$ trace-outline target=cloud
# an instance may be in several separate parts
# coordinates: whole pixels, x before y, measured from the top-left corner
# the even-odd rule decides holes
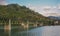
[[[48,5],[44,6],[35,6],[30,4],[26,7],[28,7],[33,10],[45,16],[60,16],[60,5],[58,6],[46,6]]]
[[[0,5],[6,5],[6,3],[7,5],[6,0],[0,0]]]
[[[60,5],[58,5],[58,9],[60,9]]]

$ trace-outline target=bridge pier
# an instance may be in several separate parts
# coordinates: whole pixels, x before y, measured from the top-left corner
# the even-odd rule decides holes
[[[9,18],[9,24],[5,23],[4,28],[4,32],[8,34],[5,35],[10,36],[11,34],[11,20]]]

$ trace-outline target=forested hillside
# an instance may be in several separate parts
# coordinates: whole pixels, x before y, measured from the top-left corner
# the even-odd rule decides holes
[[[1,20],[8,21],[8,19],[11,19],[13,22],[13,18],[15,20],[16,18],[18,22],[18,20],[23,21],[28,21],[26,20],[31,21],[36,21],[41,22],[45,24],[49,24],[54,21],[42,15],[41,14],[30,9],[25,6],[21,6],[17,4],[11,4],[7,5],[0,5],[0,20],[3,21]]]

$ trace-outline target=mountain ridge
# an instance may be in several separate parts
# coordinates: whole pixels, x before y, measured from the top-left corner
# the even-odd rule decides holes
[[[0,5],[0,20],[5,20],[6,22],[8,18],[9,19],[13,20],[14,18],[14,20],[17,19],[17,21],[28,21],[26,20],[31,21],[35,21],[36,23],[36,21],[44,24],[45,25],[49,25],[51,21],[52,24],[54,20],[44,16],[41,14],[30,9],[25,6],[21,6],[17,4],[9,4],[7,5],[3,6],[5,5]]]
[[[48,16],[49,18],[57,20],[60,20],[60,16]]]

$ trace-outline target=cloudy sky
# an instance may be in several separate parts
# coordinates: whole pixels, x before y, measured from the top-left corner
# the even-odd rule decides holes
[[[17,3],[21,5],[24,5],[37,12],[39,12],[39,13],[44,15],[45,16],[51,16],[49,15],[54,16],[60,16],[60,0],[0,0],[0,4],[4,5],[13,3]]]

